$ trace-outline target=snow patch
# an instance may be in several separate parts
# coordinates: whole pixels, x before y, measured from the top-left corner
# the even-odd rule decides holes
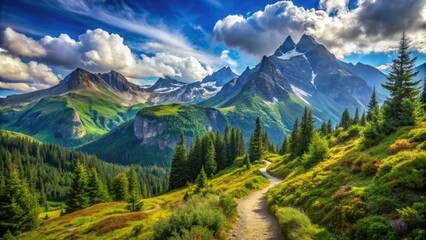
[[[305,98],[309,97],[313,96],[312,95],[302,90],[303,89],[298,88],[293,85],[291,85],[291,87],[293,91],[300,99],[306,103],[306,104],[311,105]]]
[[[283,60],[287,60],[293,57],[303,55],[304,57],[304,54],[297,51],[295,46],[295,48],[292,50],[291,50],[286,53],[284,53],[280,56],[278,58]]]
[[[173,88],[159,88],[154,90],[154,92],[161,93],[167,93],[175,91],[179,89],[181,87],[175,87]]]

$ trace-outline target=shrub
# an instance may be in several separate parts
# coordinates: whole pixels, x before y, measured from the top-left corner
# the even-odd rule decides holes
[[[223,213],[229,218],[235,216],[237,213],[237,207],[238,205],[235,199],[224,193],[221,193],[219,199],[219,205],[222,209]]]
[[[410,228],[415,228],[420,225],[423,221],[423,220],[420,214],[414,209],[409,207],[405,207],[407,208],[397,209],[397,211],[401,218],[405,220]]]
[[[389,222],[384,218],[380,216],[371,216],[362,219],[357,222],[353,227],[352,234],[352,238],[356,240],[390,240],[395,239],[394,233],[392,228]]]
[[[327,158],[329,149],[328,148],[328,143],[326,139],[321,137],[319,133],[315,132],[312,138],[311,142],[309,146],[308,153],[304,155],[303,159],[301,160],[303,161],[306,168],[309,168],[322,161],[326,159]]]
[[[366,204],[359,198],[355,198],[350,200],[347,204],[343,205],[341,209],[343,217],[348,221],[352,223],[365,216],[366,210]]]
[[[406,139],[400,139],[396,141],[396,142],[389,146],[388,150],[387,150],[390,155],[392,155],[404,150],[410,149],[411,147],[411,146],[410,142]]]

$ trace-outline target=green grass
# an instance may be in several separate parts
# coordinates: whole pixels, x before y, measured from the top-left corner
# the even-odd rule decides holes
[[[52,215],[49,220],[43,220],[42,224],[35,229],[20,235],[19,239],[115,239],[148,239],[153,236],[156,230],[156,224],[161,221],[169,219],[176,210],[186,203],[182,200],[189,188],[182,188],[159,196],[143,199],[144,204],[142,212],[127,212],[126,207],[127,203],[121,202],[115,202],[99,204],[90,207],[83,210],[61,216],[57,216],[58,212],[47,213]],[[266,177],[263,177],[258,169],[266,164],[262,163],[254,164],[250,170],[246,170],[243,166],[242,159],[238,159],[232,166],[218,173],[210,182],[213,188],[217,192],[223,192],[236,197],[242,197],[253,191],[266,187],[269,183]],[[230,224],[235,223],[235,218],[231,218],[224,229],[230,229]],[[39,217],[43,218],[46,213],[42,213]]]
[[[306,214],[312,224],[319,228],[324,229],[338,239],[344,239],[350,236],[353,225],[359,220],[366,217],[378,215],[384,217],[389,221],[400,218],[397,209],[408,207],[416,209],[419,213],[424,212],[420,206],[424,205],[426,174],[426,152],[422,144],[426,137],[426,122],[421,122],[417,126],[401,128],[395,133],[386,137],[376,146],[366,149],[362,144],[362,138],[355,135],[351,136],[345,131],[336,132],[335,136],[329,136],[332,145],[329,157],[307,171],[297,159],[291,161],[287,155],[273,164],[268,169],[271,174],[284,178],[283,182],[267,192],[267,203],[287,232],[298,231],[289,225],[288,215],[277,211],[284,208],[294,208],[298,211]],[[411,143],[401,151],[391,155],[388,149],[399,139],[406,139]],[[399,235],[405,236],[418,230],[418,227],[412,226]],[[314,239],[322,239],[311,235],[307,234]],[[310,230],[302,230],[302,232],[313,232]],[[305,220],[306,226],[310,226]]]

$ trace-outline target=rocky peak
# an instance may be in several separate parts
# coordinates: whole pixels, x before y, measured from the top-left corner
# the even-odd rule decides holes
[[[222,86],[229,82],[231,80],[237,77],[238,77],[238,75],[234,73],[230,67],[224,67],[220,69],[212,74],[205,77],[202,81],[204,83],[211,82],[215,82],[216,84],[214,85],[218,86]]]
[[[320,45],[312,36],[305,34],[304,34],[299,41],[297,45],[297,51],[300,52],[305,52],[312,48],[317,46]]]
[[[102,83],[102,79],[98,77],[98,76],[80,68],[77,68],[63,79],[60,83],[61,87],[66,89],[63,89],[64,92],[79,89],[89,88],[93,88],[97,85]]]
[[[123,75],[118,72],[112,70],[108,73],[98,73],[97,76],[98,76],[104,80],[108,86],[114,89],[122,92],[124,91],[128,91],[131,89],[136,91],[140,89],[138,86],[134,84],[129,82]]]
[[[149,91],[153,91],[161,89],[170,88],[178,88],[183,86],[187,84],[176,80],[169,77],[163,77],[165,78],[160,78],[156,81],[154,85],[147,89]]]
[[[296,45],[290,35],[289,35],[284,42],[276,51],[274,54],[274,56],[279,56],[292,50],[297,47],[296,46]]]

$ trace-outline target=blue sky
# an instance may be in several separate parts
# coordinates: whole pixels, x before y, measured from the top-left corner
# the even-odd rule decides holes
[[[31,91],[53,85],[76,67],[83,67],[93,71],[107,71],[111,69],[120,71],[132,81],[144,83],[164,75],[169,75],[183,81],[195,81],[223,66],[229,66],[240,74],[247,66],[252,67],[265,55],[271,54],[290,33],[296,42],[303,33],[311,34],[340,59],[351,63],[362,62],[378,67],[384,71],[395,55],[393,51],[404,28],[412,39],[419,65],[426,61],[424,37],[426,17],[425,0],[395,0],[390,6],[385,0],[367,1],[361,5],[355,0],[296,0],[289,2],[270,1],[212,0],[192,1],[165,0],[147,1],[99,0],[90,1],[78,0],[3,0],[0,4],[0,29],[2,33],[1,57],[3,62],[15,66],[20,64],[21,68],[28,69],[28,75],[0,72],[0,94],[5,94],[5,90]],[[397,17],[389,19],[393,12],[399,13]]]

